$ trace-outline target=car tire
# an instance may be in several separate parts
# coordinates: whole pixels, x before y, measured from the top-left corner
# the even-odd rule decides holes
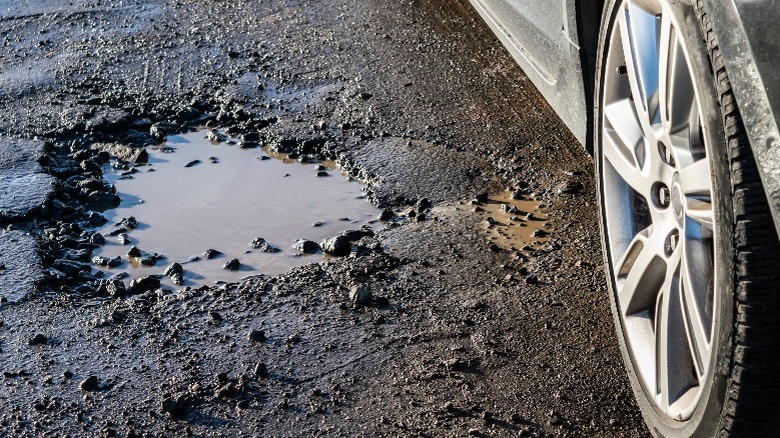
[[[780,247],[759,175],[716,40],[700,0],[693,5],[673,0],[610,0],[605,7],[599,39],[594,106],[595,155],[603,249],[611,302],[621,351],[640,410],[653,435],[669,437],[710,436],[778,436],[780,429],[780,337],[778,332]]]

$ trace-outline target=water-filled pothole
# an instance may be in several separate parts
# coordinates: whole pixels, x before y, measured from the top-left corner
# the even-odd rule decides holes
[[[113,169],[104,175],[116,188],[122,204],[117,208],[103,213],[109,223],[97,231],[106,236],[106,244],[93,254],[108,259],[121,257],[121,265],[113,268],[98,268],[110,275],[126,272],[130,279],[162,273],[166,266],[176,262],[184,267],[184,287],[220,281],[236,281],[243,277],[258,274],[279,274],[293,267],[322,260],[321,252],[310,256],[292,247],[299,238],[317,242],[345,231],[375,225],[379,210],[364,199],[361,184],[344,177],[333,162],[302,163],[287,156],[259,148],[243,149],[235,145],[212,142],[205,138],[205,131],[168,137],[164,146],[149,150],[149,164],[135,167],[136,172]],[[136,245],[147,258],[145,265],[139,257],[128,256],[128,250]],[[241,262],[238,270],[224,269],[224,264],[234,258]],[[220,253],[212,258],[203,256],[209,248]],[[121,224],[122,220],[132,216],[138,224]],[[155,254],[164,255],[152,266],[147,266]],[[258,245],[258,238],[264,239],[268,246]],[[125,245],[119,241],[126,237]]]

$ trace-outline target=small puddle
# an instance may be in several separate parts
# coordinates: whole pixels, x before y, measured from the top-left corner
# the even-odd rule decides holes
[[[483,203],[477,211],[484,219],[482,225],[488,234],[488,239],[502,249],[525,252],[537,249],[541,243],[549,241],[551,231],[545,225],[549,215],[540,206],[540,202],[531,198],[514,199],[511,191],[505,191],[489,197],[487,202]]]
[[[122,264],[115,268],[95,267],[109,275],[126,272],[129,279],[161,273],[174,261],[183,265],[183,286],[195,286],[217,281],[233,282],[250,275],[262,274],[277,275],[293,267],[320,261],[323,254],[304,254],[292,246],[298,238],[318,242],[347,230],[357,230],[364,226],[378,226],[376,219],[380,211],[363,198],[362,185],[343,176],[334,162],[302,163],[284,154],[273,153],[264,148],[243,149],[235,145],[211,142],[205,138],[207,130],[170,137],[162,147],[149,150],[149,164],[135,167],[136,173],[114,168],[104,173],[105,178],[116,186],[121,203],[118,208],[102,212],[109,222],[97,231],[106,236],[106,244],[92,255],[108,258],[122,257]],[[142,265],[139,258],[126,255],[132,246],[140,248],[146,257],[155,253],[165,256],[151,266]],[[262,238],[279,252],[265,252],[251,245],[256,238]],[[127,228],[128,243],[123,245],[113,233],[120,227]],[[240,259],[240,269],[233,271],[222,268],[232,258]],[[119,225],[122,220],[132,216],[139,222],[135,228]],[[210,259],[202,255],[210,248],[222,253]],[[163,284],[172,285],[168,278],[162,278]]]
[[[541,206],[539,201],[527,196],[521,196],[521,199],[515,199],[512,191],[505,191],[500,193],[491,195],[484,201],[468,207],[463,203],[455,209],[462,211],[468,209],[476,213],[481,219],[481,227],[485,233],[488,240],[500,249],[524,253],[532,252],[541,247],[543,243],[550,241],[551,230],[547,227],[548,214]]]

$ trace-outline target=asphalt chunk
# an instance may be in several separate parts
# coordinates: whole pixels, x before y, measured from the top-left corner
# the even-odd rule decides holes
[[[13,220],[27,215],[44,204],[53,191],[54,178],[45,173],[39,162],[44,153],[44,146],[42,141],[0,138],[0,221]]]

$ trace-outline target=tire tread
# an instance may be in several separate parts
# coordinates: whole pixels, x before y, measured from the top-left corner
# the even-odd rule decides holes
[[[780,252],[780,243],[774,227],[759,174],[715,34],[701,0],[696,0],[695,8],[707,47],[722,115],[723,126],[726,133],[733,199],[734,227],[735,299],[732,356],[728,387],[718,436],[726,437],[743,436],[777,436],[780,432],[780,359],[780,339],[776,314],[780,307],[780,294],[775,293],[780,278],[780,263],[777,256]]]

